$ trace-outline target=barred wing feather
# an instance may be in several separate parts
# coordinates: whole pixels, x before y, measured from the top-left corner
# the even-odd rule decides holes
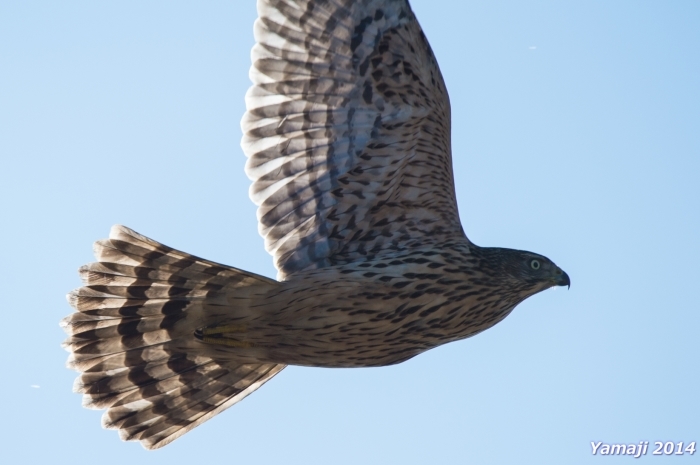
[[[242,121],[243,135],[242,146],[249,159],[245,170],[253,182],[249,195],[258,206],[259,229],[265,240],[266,249],[273,255],[282,280],[299,271],[352,262],[387,250],[398,249],[461,232],[454,194],[450,146],[450,112],[447,91],[432,51],[406,0],[335,0],[317,1],[259,0],[251,72],[252,86],[246,96],[247,111]]]

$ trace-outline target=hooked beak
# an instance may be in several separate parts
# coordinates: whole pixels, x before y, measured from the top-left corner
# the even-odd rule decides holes
[[[555,272],[555,279],[554,281],[555,285],[560,286],[567,286],[569,289],[571,283],[568,274],[559,268],[557,267],[556,271]]]

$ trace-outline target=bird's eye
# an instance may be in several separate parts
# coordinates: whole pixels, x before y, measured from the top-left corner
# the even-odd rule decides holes
[[[536,270],[540,269],[541,265],[540,261],[536,259],[533,259],[530,263],[531,268],[535,270]]]

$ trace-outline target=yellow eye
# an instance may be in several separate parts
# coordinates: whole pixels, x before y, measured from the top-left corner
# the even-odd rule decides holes
[[[535,270],[536,270],[540,269],[541,265],[540,261],[536,259],[533,259],[530,263],[531,268]]]

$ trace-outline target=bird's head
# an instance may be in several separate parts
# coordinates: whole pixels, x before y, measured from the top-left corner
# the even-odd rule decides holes
[[[485,255],[486,260],[498,275],[501,286],[520,295],[524,298],[554,286],[570,286],[570,278],[565,272],[546,257],[535,253],[519,250],[499,248],[489,248]]]

